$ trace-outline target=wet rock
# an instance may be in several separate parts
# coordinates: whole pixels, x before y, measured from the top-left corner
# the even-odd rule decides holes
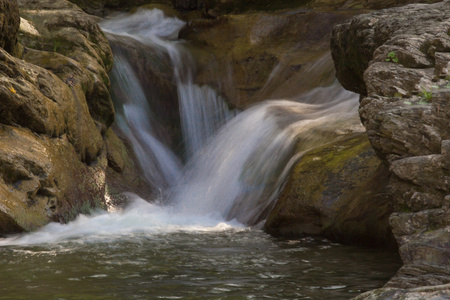
[[[21,17],[26,20],[34,29],[37,34],[33,34],[27,31],[21,31],[20,41],[25,47],[23,58],[29,62],[43,67],[51,71],[70,86],[82,103],[86,100],[91,115],[102,133],[106,133],[106,128],[110,126],[114,119],[114,110],[108,90],[110,83],[107,73],[112,68],[112,53],[106,38],[93,17],[87,15],[76,6],[66,1],[36,1],[19,0]]]
[[[75,217],[81,212],[87,213],[91,208],[102,206],[105,184],[104,170],[106,166],[106,155],[102,154],[89,166],[80,161],[73,146],[66,135],[56,138],[43,135],[38,135],[25,128],[17,128],[10,126],[0,125],[0,179],[0,208],[3,214],[8,215],[9,221],[0,228],[1,233],[11,232],[11,227],[22,230],[32,230],[40,227],[51,221],[67,222]]]
[[[148,104],[151,108],[157,121],[152,124],[159,139],[174,149],[181,149],[181,129],[179,114],[178,97],[174,79],[173,69],[170,58],[166,53],[158,51],[149,47],[134,39],[126,37],[108,34],[109,40],[116,56],[116,61],[121,61],[128,57],[134,57],[132,61],[128,62],[133,69],[138,79],[141,83]],[[118,88],[119,84],[115,81],[120,79],[111,72],[111,79],[113,82],[111,93],[114,99],[118,103],[124,103],[129,96]],[[123,113],[117,104],[118,114]]]
[[[395,212],[390,216],[390,222],[404,265],[386,286],[394,289],[382,289],[366,294],[363,299],[390,297],[394,299],[412,298],[417,294],[426,299],[436,295],[449,295],[448,289],[427,287],[422,289],[410,289],[419,286],[444,285],[450,283],[450,266],[449,239],[450,221],[448,200],[450,193],[450,159],[447,142],[450,138],[450,94],[448,72],[450,45],[448,30],[450,26],[450,5],[448,1],[434,4],[418,4],[384,10],[356,17],[334,29],[331,46],[339,79],[345,87],[361,94],[360,115],[371,143],[378,156],[388,165],[391,173],[388,190],[392,197]]]
[[[389,179],[389,175],[386,168],[375,155],[364,133],[309,152],[303,156],[295,167],[274,208],[266,221],[265,230],[277,236],[287,236],[318,235],[345,242],[370,245],[395,247],[395,242],[391,233],[388,220],[392,210],[392,199],[388,194],[386,189]]]

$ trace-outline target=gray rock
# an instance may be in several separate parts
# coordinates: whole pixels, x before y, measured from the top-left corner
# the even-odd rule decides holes
[[[361,94],[360,111],[361,119],[367,130],[369,139],[377,154],[389,167],[391,177],[388,186],[396,212],[391,215],[390,221],[404,265],[386,286],[393,289],[381,289],[362,295],[357,299],[413,299],[438,298],[444,295],[450,297],[447,285],[450,281],[450,246],[449,242],[450,222],[449,204],[450,186],[450,159],[448,141],[450,137],[450,79],[447,74],[450,61],[450,37],[447,32],[450,25],[450,2],[446,1],[434,4],[418,4],[384,10],[355,17],[346,23],[334,28],[331,45],[339,80],[345,87]],[[438,289],[428,287],[416,290],[412,287],[440,285]]]

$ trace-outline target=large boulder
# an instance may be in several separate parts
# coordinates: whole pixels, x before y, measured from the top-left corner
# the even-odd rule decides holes
[[[388,188],[393,199],[395,213],[390,216],[390,222],[404,265],[386,286],[391,294],[401,295],[410,293],[400,290],[396,293],[392,288],[406,289],[421,286],[449,284],[450,280],[450,195],[450,84],[449,77],[450,55],[450,37],[447,32],[450,27],[450,3],[446,1],[434,4],[416,4],[398,8],[393,8],[355,17],[348,22],[334,28],[331,46],[339,79],[345,87],[361,94],[360,115],[371,143],[378,156],[389,166],[391,177]],[[366,296],[371,300],[376,293]]]
[[[296,237],[304,235],[318,235],[343,242],[377,246],[395,246],[388,220],[389,216],[392,212],[391,198],[387,193],[386,189],[389,178],[387,169],[376,156],[365,134],[361,133],[346,138],[341,141],[326,145],[313,150],[303,155],[300,161],[295,167],[278,199],[265,224],[265,230],[276,236]]]
[[[4,49],[11,54],[16,55],[18,54],[17,35],[19,27],[20,21],[18,6],[16,0],[1,0],[0,3],[0,48]]]

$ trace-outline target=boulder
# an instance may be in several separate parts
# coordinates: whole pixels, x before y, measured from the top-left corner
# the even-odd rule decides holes
[[[70,142],[67,133],[55,139],[46,135],[39,135],[26,128],[21,128],[4,125],[0,125],[0,206],[1,214],[6,217],[0,229],[0,234],[36,229],[51,221],[67,222],[73,219],[80,213],[88,213],[91,208],[104,207],[105,178],[106,156],[103,151],[90,165],[86,165],[78,158],[75,148]]]
[[[358,16],[343,24],[336,26],[333,32],[331,46],[339,80],[345,87],[361,94],[360,111],[361,119],[367,130],[369,139],[376,153],[389,168],[390,176],[388,191],[393,200],[394,212],[389,219],[404,265],[386,286],[391,289],[378,291],[365,295],[368,300],[381,295],[393,295],[399,299],[406,295],[412,299],[414,294],[421,295],[425,298],[442,294],[445,289],[429,287],[415,290],[418,286],[439,286],[450,283],[450,246],[449,242],[450,222],[450,157],[449,153],[450,127],[450,81],[448,75],[450,60],[450,38],[447,31],[450,26],[450,3],[446,1],[433,4],[414,4],[399,8],[393,8]]]
[[[376,156],[365,134],[363,133],[345,138],[341,141],[323,146],[304,154],[290,176],[265,224],[265,230],[275,236],[296,237],[304,235],[318,235],[342,242],[375,246],[396,247],[390,228],[388,220],[392,210],[391,198],[386,191],[389,178],[387,169]]]

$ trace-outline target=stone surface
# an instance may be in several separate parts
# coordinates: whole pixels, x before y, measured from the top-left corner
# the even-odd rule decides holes
[[[342,242],[362,244],[374,246],[385,246],[396,247],[389,225],[388,218],[392,211],[391,199],[388,195],[386,189],[389,178],[387,170],[376,156],[364,133],[356,136],[348,137],[341,141],[312,150],[303,156],[295,167],[274,208],[271,212],[265,224],[265,230],[276,236],[298,237],[304,235],[318,235]]]
[[[158,138],[173,149],[182,149],[181,136],[177,88],[173,76],[173,69],[170,58],[166,53],[147,46],[134,39],[122,36],[107,34],[112,48],[116,54],[116,62],[126,64],[132,68],[135,75],[141,83],[145,97],[156,121],[152,125]],[[120,70],[114,69],[118,72],[110,72],[112,83],[111,93],[118,109],[118,115],[122,114],[120,103],[125,103],[129,96],[125,91],[119,89],[119,84],[114,81],[119,80],[115,74],[120,73]],[[129,57],[133,57],[132,61],[124,60]]]
[[[0,137],[0,209],[2,213],[2,225],[0,233],[23,230],[33,230],[51,221],[67,222],[81,212],[88,212],[91,208],[104,206],[106,158],[102,134],[113,121],[114,112],[108,90],[109,82],[107,71],[111,68],[112,54],[106,39],[95,22],[73,4],[62,1],[18,1],[22,20],[19,33],[19,40],[24,45],[23,60],[19,60],[0,49]]]
[[[312,10],[298,10],[291,13],[273,13],[259,12],[243,14],[234,14],[224,15],[216,19],[203,19],[195,18],[188,21],[188,26],[180,33],[180,37],[190,41],[198,47],[194,50],[194,54],[199,64],[196,80],[198,84],[207,84],[216,88],[224,94],[232,105],[239,108],[244,108],[256,102],[268,99],[281,99],[292,98],[317,86],[330,85],[335,80],[333,64],[329,56],[329,39],[331,30],[333,26],[355,14],[355,11],[327,12]]]
[[[103,16],[105,14],[105,10],[109,9],[120,10],[126,10],[146,4],[159,4],[172,5],[173,1],[169,0],[68,0],[77,5],[88,14],[99,16]]]
[[[18,6],[16,0],[1,0],[0,3],[0,48],[4,49],[11,54],[17,55],[17,33],[19,28],[20,20]]]
[[[435,300],[447,299],[450,292],[450,284],[445,285],[440,285],[429,287],[422,287],[409,289],[405,289],[383,288],[376,290],[367,292],[353,299],[355,300],[370,300],[381,299],[404,300],[416,300],[420,299]]]
[[[81,213],[88,213],[92,208],[105,207],[105,195],[107,188],[107,175],[115,170],[119,171],[113,180],[127,183],[135,179],[138,168],[129,163],[128,153],[117,155],[123,145],[119,143],[105,143],[111,139],[106,137],[107,130],[114,120],[114,110],[108,89],[110,84],[107,72],[112,68],[112,53],[107,40],[93,17],[86,14],[75,5],[65,0],[51,1],[19,0],[21,20],[19,39],[24,47],[22,60],[17,59],[0,48],[0,142],[0,234],[33,230],[51,221],[68,222]],[[125,179],[128,174],[134,175]]]
[[[395,213],[391,214],[390,221],[404,265],[386,286],[393,289],[375,291],[366,295],[367,299],[390,297],[394,299],[412,299],[416,296],[426,298],[450,294],[447,287],[436,292],[432,287],[419,290],[402,290],[422,286],[444,285],[450,283],[450,246],[449,242],[450,222],[449,202],[450,188],[450,159],[447,142],[450,138],[450,79],[447,74],[450,60],[450,38],[448,30],[450,26],[450,3],[445,1],[434,4],[416,4],[398,8],[393,8],[355,17],[346,23],[335,27],[332,37],[332,51],[339,79],[345,87],[361,94],[360,115],[371,143],[378,156],[388,165],[391,175],[388,189],[393,201]]]
[[[85,98],[89,108],[89,112],[103,134],[107,127],[111,125],[114,119],[114,110],[108,90],[110,84],[107,73],[112,68],[112,53],[108,41],[93,17],[89,16],[76,6],[67,1],[52,1],[48,0],[38,1],[19,0],[20,12],[22,18],[26,20],[35,30],[37,34],[24,31],[20,32],[20,41],[25,47],[23,56],[24,60],[43,67],[51,71],[67,84],[83,103]]]

